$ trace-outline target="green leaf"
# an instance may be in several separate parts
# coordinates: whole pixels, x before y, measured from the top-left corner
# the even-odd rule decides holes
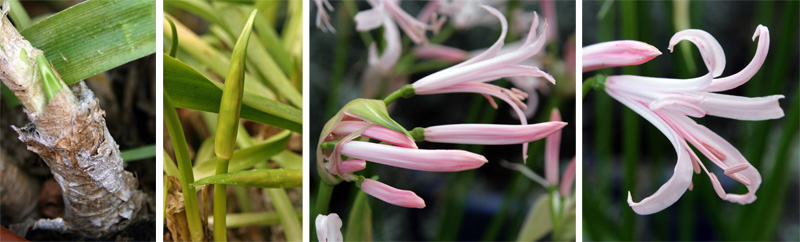
[[[235,151],[234,152],[229,164],[229,172],[238,171],[250,168],[256,164],[264,161],[286,149],[286,145],[291,136],[289,131],[284,131],[259,144],[248,148]],[[194,168],[195,179],[198,180],[209,176],[214,175],[216,166],[216,157],[214,157],[209,160],[199,162]]]
[[[31,20],[29,16],[26,11],[18,0],[9,0],[11,10],[9,14],[11,18],[14,22],[14,24],[18,30],[23,30],[29,27],[31,23]]]
[[[167,153],[166,151],[162,150],[163,156],[163,169],[167,176],[170,176],[179,177],[180,175],[179,171],[176,164],[175,163]],[[165,178],[165,182],[167,181]],[[164,186],[167,187],[169,186]]]
[[[155,52],[156,37],[155,28],[155,1],[99,0],[89,0],[67,9],[38,22],[20,33],[34,46],[42,50],[66,83],[71,84]]]
[[[516,241],[537,241],[549,233],[552,228],[551,216],[549,204],[549,197],[547,193],[542,193],[535,201],[528,214],[523,225],[520,229],[520,231]]]
[[[211,81],[187,65],[171,57],[164,55],[164,90],[169,92],[174,105],[178,107],[197,110],[218,113],[222,93],[222,84]],[[245,90],[243,97],[241,111],[241,118],[290,130],[295,132],[302,133],[302,111],[298,109],[285,104],[268,99]]]
[[[285,150],[272,157],[273,162],[274,161],[283,168],[292,169],[302,169],[302,156],[295,153],[289,150]]]
[[[344,237],[348,241],[372,241],[372,212],[368,202],[366,194],[362,191],[356,191],[358,192],[348,217],[346,225],[347,227]]]
[[[156,151],[156,144],[152,144],[136,148],[127,150],[120,152],[120,156],[121,156],[124,162],[128,162],[151,158],[155,157]]]
[[[253,212],[249,213],[242,213],[228,214],[226,217],[226,228],[236,228],[248,226],[263,226],[280,225],[280,219],[277,213],[273,212]],[[209,225],[214,225],[213,217],[209,217]],[[302,210],[297,210],[296,212],[298,216],[302,216]]]
[[[302,186],[302,170],[276,169],[253,169],[255,170],[250,170],[227,173],[213,176],[198,180],[193,184],[196,186],[210,184],[220,184],[251,187],[272,188],[290,188]]]

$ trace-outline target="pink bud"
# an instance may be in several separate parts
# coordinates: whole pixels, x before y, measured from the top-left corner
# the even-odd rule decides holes
[[[620,41],[612,41],[595,44],[582,48],[582,63],[583,72],[591,71],[602,68],[620,66],[637,65],[642,64],[662,54],[658,49],[644,42],[628,40],[622,40]]]
[[[442,172],[448,172],[468,170],[477,168],[488,162],[484,156],[461,150],[431,150],[413,149],[387,145],[358,141],[341,142],[341,153],[346,156],[392,166],[409,169],[425,171]]]
[[[558,185],[558,167],[559,169],[558,162],[559,152],[560,146],[561,134],[560,130],[548,136],[546,141],[545,154],[545,173],[546,179],[550,185]],[[561,117],[560,113],[558,109],[554,109],[551,114],[550,121],[561,121]]]
[[[366,193],[383,201],[394,205],[411,208],[424,208],[425,204],[424,200],[411,191],[397,189],[383,183],[369,179],[365,179],[361,185],[361,189]]]

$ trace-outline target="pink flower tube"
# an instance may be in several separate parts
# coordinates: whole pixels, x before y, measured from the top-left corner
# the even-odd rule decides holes
[[[341,146],[341,154],[352,158],[361,159],[381,164],[403,168],[423,171],[442,172],[447,172],[462,171],[477,168],[488,162],[486,158],[480,155],[461,150],[426,150],[405,148],[359,141],[349,141],[347,142],[342,142],[336,146]]]
[[[426,206],[424,200],[411,191],[397,189],[383,183],[370,179],[365,179],[361,184],[362,191],[385,202],[402,207],[415,208],[423,208]]]
[[[557,121],[559,122],[548,122],[526,125],[479,124],[460,124],[433,126],[425,129],[425,141],[443,143],[468,144],[493,145],[501,145],[520,144],[527,143],[544,138],[558,131],[568,123]]]

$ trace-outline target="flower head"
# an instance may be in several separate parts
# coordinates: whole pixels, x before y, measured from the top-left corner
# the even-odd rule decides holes
[[[497,10],[488,6],[482,6],[485,10],[499,19],[502,29],[500,38],[486,51],[468,60],[425,77],[411,84],[415,94],[423,95],[445,93],[478,93],[484,95],[489,100],[493,107],[497,107],[492,97],[496,97],[511,105],[523,125],[527,124],[526,116],[522,110],[527,108],[526,104],[521,101],[528,97],[527,93],[517,89],[509,89],[486,83],[493,80],[509,77],[538,77],[546,79],[552,83],[556,82],[550,75],[533,66],[521,65],[520,63],[530,58],[541,50],[546,40],[546,35],[544,31],[537,37],[536,31],[538,23],[538,17],[534,19],[529,32],[523,43],[518,49],[504,53],[499,53],[503,47],[508,25],[503,15]],[[527,153],[527,143],[523,143],[523,153]],[[528,158],[523,154],[523,160]]]
[[[753,98],[713,93],[711,92],[728,90],[743,84],[753,77],[763,63],[769,46],[769,33],[766,27],[759,25],[753,37],[759,37],[758,47],[754,58],[742,71],[727,77],[719,78],[725,66],[725,57],[722,48],[713,36],[702,30],[686,30],[676,33],[670,41],[669,49],[682,40],[688,40],[698,46],[709,73],[701,77],[685,80],[624,75],[620,76],[609,76],[605,84],[605,89],[608,94],[641,115],[668,137],[678,154],[678,159],[673,176],[655,193],[639,202],[634,202],[629,194],[628,202],[635,212],[642,214],[651,214],[662,210],[676,202],[685,191],[692,188],[692,172],[699,173],[703,170],[707,173],[717,194],[724,200],[745,204],[753,202],[756,198],[755,193],[760,185],[761,178],[756,168],[749,164],[738,150],[718,135],[704,126],[698,124],[687,116],[698,117],[710,115],[742,120],[763,120],[783,117],[784,114],[777,101],[784,97],[780,95]],[[690,143],[713,163],[724,170],[724,174],[746,186],[749,191],[745,194],[730,194],[726,193],[716,175],[709,172],[691,148]]]

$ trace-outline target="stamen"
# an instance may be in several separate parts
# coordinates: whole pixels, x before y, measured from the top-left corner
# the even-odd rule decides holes
[[[697,156],[692,151],[690,157],[691,158],[693,169],[695,173],[695,174],[699,174],[701,172],[699,164],[700,161],[699,161]]]
[[[519,89],[515,88],[511,88],[511,91],[516,94],[520,96],[522,100],[528,98],[528,93],[525,92]]]
[[[727,159],[726,155],[719,150],[709,144],[705,142],[701,141],[701,145],[708,149],[715,157],[721,161],[723,161]]]
[[[494,100],[490,95],[482,93],[481,95],[482,95],[489,101],[491,106],[495,109],[499,108],[498,107],[498,106]]]
[[[692,191],[693,189],[693,181],[690,182],[689,190]]]
[[[730,176],[733,174],[735,174],[744,170],[745,170],[750,167],[750,165],[746,163],[742,163],[735,165],[728,168],[724,170],[724,174],[728,176]]]
[[[738,173],[731,175],[728,176],[735,180],[741,183],[746,186],[750,186],[751,183],[750,180],[743,175]]]
[[[721,184],[717,178],[713,173],[708,173],[709,176],[713,186],[717,194],[720,198],[725,199],[727,195],[726,194]]]

